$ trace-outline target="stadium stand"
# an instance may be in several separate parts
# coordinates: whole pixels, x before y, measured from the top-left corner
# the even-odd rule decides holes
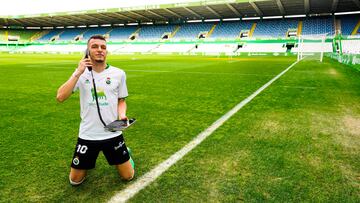
[[[83,36],[82,40],[86,41],[93,35],[104,35],[110,32],[113,29],[110,27],[100,27],[96,28],[91,28],[86,31],[83,35]]]
[[[21,29],[23,30],[1,30],[0,33],[0,40],[3,41],[18,41],[25,42],[32,41],[32,37],[36,34],[42,31],[37,30],[27,30]]]
[[[169,33],[170,36],[173,31],[174,31],[175,27],[175,25],[149,25],[145,26],[142,26],[141,30],[139,32],[139,39],[143,40],[158,40],[162,38],[165,33]]]
[[[211,30],[211,29],[214,25],[214,23],[191,23],[187,24],[183,24],[180,26],[180,30],[175,34],[174,38],[179,39],[198,39],[200,34],[200,33],[204,33],[206,38],[207,33]]]
[[[61,29],[62,30],[55,29],[57,30],[51,30],[46,34],[39,38],[37,41],[44,42],[50,41],[53,37],[57,36],[64,31]]]
[[[128,40],[131,34],[132,34],[138,30],[139,28],[140,27],[133,26],[130,26],[126,27],[117,27],[113,28],[111,32],[110,33],[110,41],[119,41]]]
[[[323,17],[309,18],[304,19],[303,22],[302,35],[313,35],[326,34],[330,36],[333,36],[335,33],[333,20],[331,16],[327,17]]]
[[[348,36],[353,34],[352,33],[356,27],[360,20],[359,16],[353,15],[346,15],[348,16],[344,16],[340,17],[341,23],[341,30],[342,35]],[[360,34],[358,30],[355,30],[355,35],[359,35]]]
[[[296,19],[278,19],[274,20],[264,20],[257,22],[257,25],[253,35],[255,37],[260,37],[277,38],[281,38],[288,37],[287,34],[289,30],[289,29],[296,30],[297,30],[298,25],[299,21]]]
[[[217,38],[232,39],[240,37],[240,32],[245,31],[245,30],[248,31],[250,30],[254,22],[252,21],[237,21],[233,22],[222,22],[217,25],[214,31],[211,36],[211,38]]]
[[[300,49],[294,44],[297,44],[297,33],[303,36],[320,37],[316,35],[322,35],[327,34],[327,38],[333,38],[335,31],[335,22],[341,22],[341,29],[344,36],[348,36],[358,29],[359,25],[359,15],[350,15],[346,16],[335,16],[337,20],[332,16],[328,16],[301,18],[267,19],[259,20],[245,20],[212,22],[175,24],[171,25],[146,25],[107,27],[84,28],[69,28],[49,30],[0,30],[0,41],[7,41],[7,36],[20,36],[20,39],[30,42],[36,39],[37,43],[24,46],[1,46],[0,51],[42,52],[57,53],[83,52],[86,47],[85,41],[92,35],[97,34],[108,35],[110,41],[108,48],[109,52],[122,54],[131,53],[163,53],[214,54],[220,53],[227,54],[238,54],[246,52],[264,52],[283,53],[290,52],[295,53]],[[302,44],[302,52],[333,52],[332,43],[328,41],[319,47],[319,42],[308,42]],[[343,53],[359,53],[358,41],[353,39],[349,40],[343,39]],[[287,40],[291,41],[293,47],[286,47]],[[288,35],[289,30],[295,33],[290,39]],[[166,32],[168,39],[161,39]],[[204,39],[198,39],[202,33]],[[340,29],[339,24],[336,28]]]
[[[75,40],[76,37],[80,36],[80,39],[82,39],[82,35],[88,30],[86,29],[72,28],[70,29],[66,29],[60,34],[60,38],[57,40],[62,41],[70,41]]]

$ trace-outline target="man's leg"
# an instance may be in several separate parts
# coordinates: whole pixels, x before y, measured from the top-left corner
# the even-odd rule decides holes
[[[131,180],[134,176],[135,171],[134,170],[133,163],[131,156],[131,151],[127,148],[122,134],[108,141],[105,145],[103,149],[103,152],[107,160],[110,165],[114,165],[118,172],[121,178],[125,180]]]
[[[87,172],[87,170],[91,169],[95,167],[96,160],[99,153],[99,146],[98,148],[99,143],[98,141],[94,141],[84,140],[78,137],[78,141],[74,150],[74,153],[71,165],[71,168],[69,176],[69,180],[71,185],[76,186],[81,184],[85,179]]]
[[[71,167],[70,173],[69,176],[69,180],[71,185],[76,186],[81,184],[85,179],[87,172],[87,170],[81,169],[76,169]]]
[[[115,166],[118,172],[122,179],[123,178],[125,180],[129,181],[133,179],[134,175],[135,172],[133,167],[130,161],[131,157],[129,160],[124,163],[116,165]]]

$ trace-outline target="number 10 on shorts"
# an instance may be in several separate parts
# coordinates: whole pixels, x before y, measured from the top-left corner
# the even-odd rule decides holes
[[[86,145],[80,145],[80,143],[77,147],[77,152],[81,154],[85,154],[88,148]]]

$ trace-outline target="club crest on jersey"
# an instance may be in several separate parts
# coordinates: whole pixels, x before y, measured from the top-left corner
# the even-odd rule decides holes
[[[89,79],[86,79],[85,82],[85,84],[90,84],[90,83]]]
[[[107,77],[106,82],[106,84],[109,84],[107,85],[111,84],[111,80],[110,77]]]

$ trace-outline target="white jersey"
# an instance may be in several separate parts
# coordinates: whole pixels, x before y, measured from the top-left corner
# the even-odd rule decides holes
[[[80,111],[81,120],[79,132],[79,138],[87,140],[102,140],[116,137],[123,132],[112,132],[106,131],[99,117],[94,93],[91,73],[87,68],[79,78],[79,79],[73,90],[74,92],[78,90],[80,91]],[[123,70],[108,65],[105,70],[100,73],[93,71],[96,87],[99,105],[102,117],[106,125],[118,119],[118,98],[126,98],[128,94],[126,83],[126,76]]]

